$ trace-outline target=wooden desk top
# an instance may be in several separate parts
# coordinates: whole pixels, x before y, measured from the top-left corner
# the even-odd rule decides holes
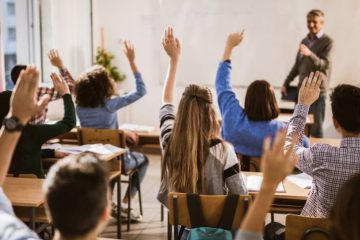
[[[288,123],[293,115],[294,114],[288,113],[280,113],[277,119],[278,120],[283,122]],[[313,114],[308,114],[306,120],[306,124],[314,124],[314,118]]]
[[[304,189],[286,179],[283,182],[284,187],[285,191],[284,193],[280,193],[276,192],[274,196],[275,199],[279,199],[296,200],[302,200],[306,201],[308,197],[310,190],[311,189]],[[243,172],[241,173],[247,176],[261,176],[264,174],[260,172]],[[259,192],[249,192],[250,195],[256,196]]]
[[[341,141],[341,139],[329,138],[314,138],[312,137],[309,139],[310,141],[311,146],[317,143],[322,143],[330,145],[336,147],[340,147]]]
[[[3,189],[5,193],[11,202],[13,206],[24,207],[38,207],[44,203],[43,195],[42,191],[42,187],[44,179],[32,178],[22,178],[6,177],[4,184]]]

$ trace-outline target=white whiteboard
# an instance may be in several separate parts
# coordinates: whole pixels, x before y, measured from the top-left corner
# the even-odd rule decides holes
[[[106,21],[110,37],[120,33],[126,33],[124,37],[130,37],[145,53],[145,72],[151,72],[154,78],[158,78],[161,83],[165,76],[168,60],[160,44],[160,39],[166,26],[174,27],[175,33],[180,39],[182,46],[181,62],[179,67],[177,79],[180,84],[196,83],[200,84],[213,85],[217,66],[221,58],[226,38],[229,32],[245,29],[245,40],[233,53],[233,86],[248,86],[254,79],[263,79],[267,80],[276,87],[281,86],[283,82],[295,61],[295,56],[301,39],[307,34],[306,21],[306,13],[313,8],[319,8],[325,12],[325,26],[324,31],[334,39],[333,58],[333,68],[329,86],[334,86],[340,83],[360,84],[360,60],[358,56],[360,52],[360,0],[337,1],[321,0],[299,0],[295,1],[283,0],[138,0],[131,1],[125,0],[97,0],[95,5],[100,7],[108,19],[98,20],[98,24],[103,25]],[[110,27],[109,19],[114,19]]]

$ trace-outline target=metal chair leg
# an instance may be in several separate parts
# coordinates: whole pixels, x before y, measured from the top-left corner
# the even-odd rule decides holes
[[[132,186],[132,180],[133,174],[131,174],[130,176],[129,174],[128,192],[127,190],[128,197],[127,195],[128,201],[127,218],[128,218],[127,221],[127,231],[130,231],[130,223],[131,221],[130,216],[131,204],[131,200],[130,193]]]

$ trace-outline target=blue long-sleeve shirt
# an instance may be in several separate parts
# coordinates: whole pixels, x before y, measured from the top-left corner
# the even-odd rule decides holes
[[[262,156],[262,146],[264,138],[267,136],[273,137],[278,129],[286,126],[286,124],[277,120],[265,121],[253,121],[249,120],[244,110],[231,87],[231,69],[232,69],[230,61],[225,61],[220,63],[218,69],[216,77],[216,86],[217,98],[222,118],[222,135],[225,140],[233,144],[237,153],[249,156]]]
[[[80,125],[83,127],[86,127],[102,129],[117,129],[118,127],[117,110],[130,104],[136,101],[146,94],[146,88],[140,73],[133,73],[136,80],[136,90],[132,91],[125,95],[121,96],[117,96],[106,100],[104,106],[92,108],[86,107],[86,108],[78,106],[76,107],[76,111],[80,121]]]

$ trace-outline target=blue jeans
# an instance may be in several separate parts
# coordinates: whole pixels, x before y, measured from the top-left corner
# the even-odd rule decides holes
[[[124,158],[122,162],[124,172],[126,172],[133,169],[137,169],[137,170],[138,178],[135,175],[132,179],[131,185],[131,189],[128,188],[126,194],[128,194],[130,190],[130,197],[134,197],[137,192],[137,181],[139,178],[139,184],[141,184],[144,178],[149,164],[149,160],[148,159],[144,154],[137,152],[128,151],[127,153],[126,151]]]

